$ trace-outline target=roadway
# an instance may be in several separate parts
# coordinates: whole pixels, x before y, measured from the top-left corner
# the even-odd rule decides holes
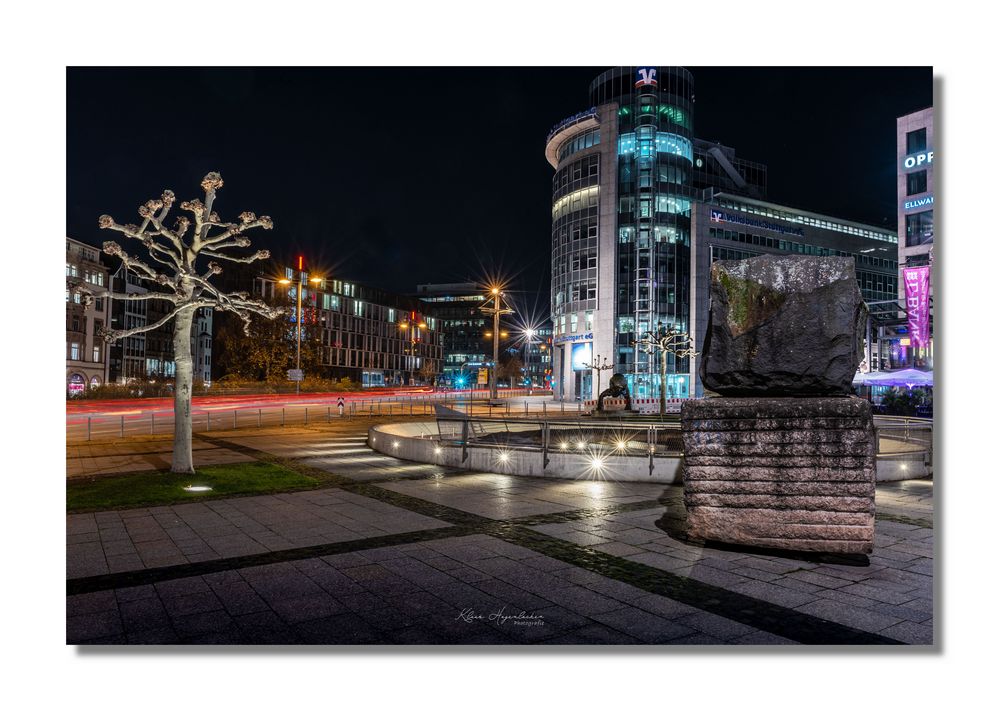
[[[408,388],[367,392],[347,392],[292,394],[210,395],[192,397],[192,421],[194,431],[305,424],[339,417],[338,402],[341,397],[344,402],[344,416],[366,417],[384,415],[434,415],[434,404],[441,404],[477,415],[497,414],[508,415],[561,411],[564,406],[553,402],[549,392],[537,390],[532,398],[526,391],[501,389],[500,394],[504,407],[488,407],[488,390],[435,392],[428,388]],[[68,440],[82,440],[141,435],[171,433],[173,428],[173,398],[145,398],[134,399],[67,402],[66,423]],[[576,403],[565,403],[564,410],[576,412]]]

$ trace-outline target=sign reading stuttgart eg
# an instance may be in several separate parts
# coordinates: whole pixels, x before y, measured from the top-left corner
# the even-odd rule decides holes
[[[902,163],[904,169],[910,169],[927,166],[933,163],[934,153],[933,151],[923,151],[906,156],[903,160]]]
[[[565,335],[559,336],[554,338],[554,344],[579,342],[584,341],[593,341],[593,336],[592,332],[586,332],[588,333]]]
[[[654,67],[640,67],[637,69],[636,76],[635,87],[646,86],[657,86],[657,69]]]

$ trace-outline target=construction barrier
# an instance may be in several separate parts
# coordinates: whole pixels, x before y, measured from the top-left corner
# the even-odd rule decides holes
[[[631,410],[644,414],[659,414],[660,398],[631,398]],[[665,414],[679,414],[681,405],[687,398],[667,398]],[[604,400],[605,411],[624,410],[625,398],[608,398]],[[594,410],[597,404],[597,400],[588,400],[583,403],[585,408],[589,410]]]

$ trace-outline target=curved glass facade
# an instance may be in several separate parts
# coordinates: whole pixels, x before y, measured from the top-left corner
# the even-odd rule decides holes
[[[647,68],[618,68],[602,74],[591,86],[591,96],[617,101],[618,140],[617,144],[618,190],[617,221],[617,312],[619,328],[616,336],[615,371],[626,375],[633,397],[649,397],[659,393],[659,357],[636,350],[630,341],[661,326],[688,332],[690,320],[690,220],[693,189],[689,186],[693,157],[691,102],[694,84],[687,70],[665,67]],[[690,370],[686,359],[676,362],[670,355],[667,369],[673,396],[687,396],[686,381],[682,376]]]

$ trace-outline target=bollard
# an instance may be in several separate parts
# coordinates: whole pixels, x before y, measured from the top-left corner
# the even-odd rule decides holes
[[[327,410],[327,423],[329,424],[331,421],[331,409],[328,405]]]
[[[155,424],[154,422],[155,414],[154,412],[151,412],[151,416],[150,433],[152,435],[154,434]]]
[[[237,411],[235,408],[233,411],[233,430],[237,429]]]
[[[124,436],[124,416],[123,414],[120,418],[120,437],[123,438]]]
[[[258,427],[259,429],[262,425],[261,424],[261,408],[258,408]]]
[[[210,431],[210,412],[209,410],[206,414],[206,432]]]
[[[546,402],[543,402],[543,417],[547,418],[547,411]]]
[[[308,408],[306,405],[305,410],[304,421],[304,425],[307,426],[308,424]]]
[[[281,414],[281,426],[283,427],[285,424],[285,409],[286,408],[282,407]]]
[[[87,430],[88,434],[87,439],[89,442],[91,439],[91,424],[92,416],[88,415],[87,426]]]

